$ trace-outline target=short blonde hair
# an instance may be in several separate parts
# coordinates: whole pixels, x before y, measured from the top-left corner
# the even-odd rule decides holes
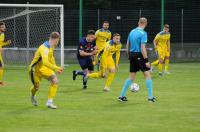
[[[50,35],[51,40],[52,39],[56,39],[60,38],[60,36],[59,32],[52,32]]]
[[[141,17],[139,20],[139,24],[140,23],[142,24],[147,23],[147,19],[145,17]]]

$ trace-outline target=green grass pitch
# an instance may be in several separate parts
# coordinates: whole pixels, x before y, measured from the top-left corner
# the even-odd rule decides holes
[[[59,76],[59,89],[54,103],[58,106],[58,110],[52,110],[45,107],[45,103],[47,98],[49,83],[45,80],[42,81],[40,90],[37,96],[39,103],[39,107],[33,107],[30,102],[30,96],[29,89],[31,85],[26,68],[6,68],[4,79],[6,80],[6,86],[0,88],[0,132],[200,132],[200,63],[179,63],[177,64],[171,64],[171,68],[172,74],[158,78],[156,73],[153,74],[154,86],[154,93],[158,100],[156,103],[151,103],[147,102],[147,91],[142,73],[138,73],[138,77],[136,81],[140,86],[140,91],[137,93],[133,93],[128,90],[127,96],[129,100],[127,103],[121,103],[117,101],[121,88],[128,75],[128,64],[121,64],[118,72],[112,86],[112,91],[107,93],[102,91],[102,90],[105,79],[89,80],[87,90],[82,90],[82,84],[81,79],[79,76],[76,81],[73,81],[71,75],[73,69],[79,69],[78,65],[71,65],[65,68],[65,70],[63,74]]]

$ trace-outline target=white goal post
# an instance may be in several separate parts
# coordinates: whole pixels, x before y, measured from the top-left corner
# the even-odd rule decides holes
[[[13,56],[13,60],[18,61],[24,57],[25,59],[26,57],[26,63],[23,60],[23,64],[25,64],[30,63],[30,59],[32,58],[33,54],[33,53],[29,56],[32,50],[36,49],[41,42],[48,39],[48,35],[53,31],[59,30],[61,36],[60,45],[60,49],[56,50],[59,57],[61,66],[64,66],[64,6],[60,4],[59,5],[47,4],[0,4],[0,21],[2,21],[6,23],[8,35],[11,34],[9,38],[10,39],[15,42],[15,44],[5,48],[9,51],[14,51],[16,51],[11,53],[15,56]],[[16,55],[22,54],[23,51],[23,56],[16,59]],[[4,53],[4,56],[9,55],[10,58],[10,52],[8,54]],[[27,51],[21,50],[19,49],[24,49]]]

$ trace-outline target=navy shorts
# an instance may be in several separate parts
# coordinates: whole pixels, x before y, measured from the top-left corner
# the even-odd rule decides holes
[[[95,70],[94,69],[94,67],[93,62],[91,58],[79,58],[78,56],[78,60],[80,65],[82,69],[83,70],[87,69],[91,71]]]

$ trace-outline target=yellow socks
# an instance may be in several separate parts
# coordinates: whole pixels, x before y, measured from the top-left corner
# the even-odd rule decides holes
[[[153,62],[150,64],[153,66],[158,66],[159,64],[159,60],[157,60]]]
[[[99,72],[93,72],[95,73],[90,73],[87,75],[89,79],[90,78],[100,78],[101,76]]]
[[[51,84],[49,91],[48,98],[48,99],[52,99],[56,96],[58,85],[56,84]]]
[[[116,73],[109,73],[106,80],[105,87],[108,87],[109,88],[114,78],[115,74]]]
[[[163,64],[159,63],[158,66],[159,73],[162,73],[163,71]]]
[[[35,96],[37,91],[39,91],[35,89],[33,85],[31,88],[32,97],[33,96]]]
[[[3,78],[3,73],[4,71],[1,67],[0,70],[0,82],[4,81],[2,80]]]
[[[169,59],[166,59],[165,62],[165,71],[168,71],[169,69]]]

